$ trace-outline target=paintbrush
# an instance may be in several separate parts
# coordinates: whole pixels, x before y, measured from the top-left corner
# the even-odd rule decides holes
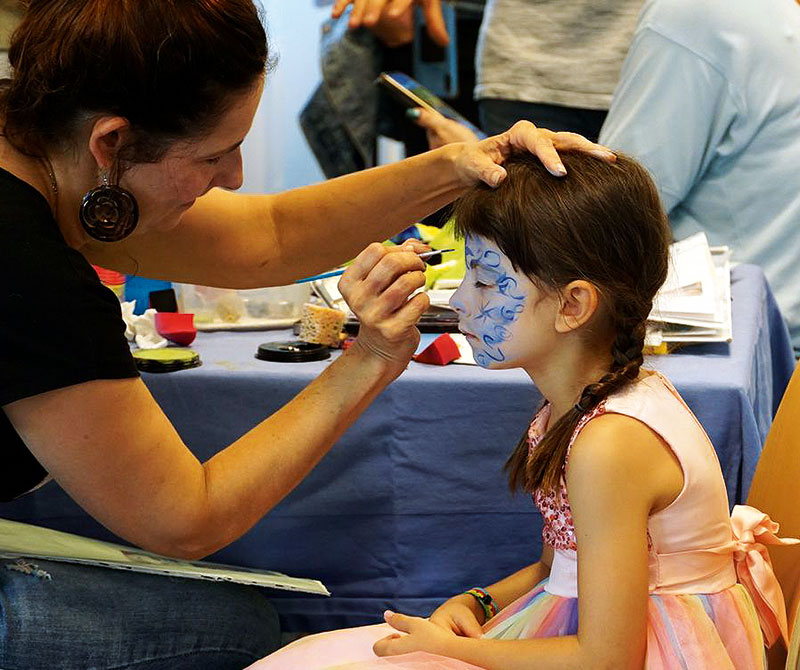
[[[296,280],[295,283],[302,283],[330,278],[342,275],[345,272],[346,268],[341,268],[336,270]],[[454,251],[454,249],[441,249],[439,250],[433,250],[419,254],[418,253],[419,258],[425,260],[436,255]]]

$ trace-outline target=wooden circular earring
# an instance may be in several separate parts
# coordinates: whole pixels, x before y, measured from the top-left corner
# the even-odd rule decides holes
[[[139,217],[138,204],[132,193],[119,186],[109,184],[107,174],[103,173],[102,184],[92,189],[84,195],[80,208],[80,221],[87,234],[97,240],[105,242],[114,242],[122,240],[131,234],[136,227]]]

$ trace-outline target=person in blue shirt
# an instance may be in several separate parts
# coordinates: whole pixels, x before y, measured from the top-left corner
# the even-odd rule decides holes
[[[700,3],[689,0],[648,0],[644,5],[599,139],[600,143],[635,157],[649,169],[659,190],[676,239],[704,230],[711,245],[730,245],[734,261],[758,264],[763,268],[789,327],[796,355],[800,355],[800,178],[796,167],[800,164],[800,7],[795,0],[710,0]],[[431,147],[466,139],[469,131],[443,117],[421,110],[416,121],[427,129]]]
[[[796,354],[800,354],[800,155],[800,6],[793,0],[708,0],[700,3],[689,0],[648,0],[644,6],[599,141],[633,156],[648,168],[657,184],[677,240],[703,230],[712,245],[730,245],[735,261],[758,264],[763,268],[789,326]]]

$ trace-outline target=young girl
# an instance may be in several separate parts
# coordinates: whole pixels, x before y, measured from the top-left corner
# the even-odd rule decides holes
[[[508,179],[495,191],[479,186],[458,201],[455,213],[457,227],[465,238],[467,273],[451,302],[479,364],[490,369],[525,368],[546,400],[507,463],[511,488],[530,491],[544,519],[542,560],[484,589],[474,588],[445,602],[427,620],[386,612],[387,624],[322,634],[302,639],[256,664],[254,668],[365,670],[384,667],[423,670],[485,668],[492,670],[615,668],[749,670],[764,668],[764,637],[769,644],[786,631],[784,603],[761,542],[776,543],[777,525],[750,507],[737,507],[730,518],[725,487],[715,451],[700,425],[667,378],[642,368],[645,325],[655,295],[667,275],[669,229],[653,184],[641,166],[622,155],[611,165],[576,155],[566,156],[567,177],[551,178],[535,160],[519,157],[507,163]]]

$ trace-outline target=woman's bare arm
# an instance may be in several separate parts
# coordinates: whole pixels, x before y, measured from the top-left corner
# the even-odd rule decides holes
[[[407,296],[424,283],[423,262],[413,253],[390,252],[380,245],[373,245],[362,253],[339,284],[357,314],[363,315],[359,341],[336,360],[296,398],[275,413],[202,465],[190,452],[140,379],[96,380],[36,395],[4,406],[8,418],[36,458],[87,512],[120,536],[144,548],[164,554],[194,558],[209,554],[240,536],[295,487],[384,387],[403,371],[420,338],[414,324],[429,302],[423,293],[407,301]]]
[[[507,132],[479,142],[454,144],[395,163],[275,195],[242,195],[215,189],[197,201],[176,228],[166,232],[135,235],[120,243],[97,245],[85,251],[94,263],[141,276],[223,287],[245,288],[286,284],[296,279],[334,266],[351,258],[370,242],[384,240],[456,198],[467,188],[483,180],[490,184],[506,175],[500,164],[513,151],[531,151],[555,174],[563,167],[556,151],[582,150],[597,155],[600,159],[613,160],[612,152],[571,133],[552,133],[522,121]]]

